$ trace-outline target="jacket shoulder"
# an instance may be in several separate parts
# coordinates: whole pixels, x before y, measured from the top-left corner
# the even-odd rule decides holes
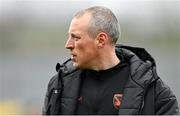
[[[55,83],[57,82],[58,78],[58,74],[55,74],[49,81],[48,85],[48,89],[49,89],[56,85]]]
[[[156,102],[155,100],[156,114],[159,115],[175,115],[179,114],[179,109],[177,100],[175,95],[168,85],[164,83],[161,79],[158,79],[156,82],[155,92],[155,96]]]
[[[156,70],[155,62],[154,60],[148,52],[143,48],[134,47],[126,46],[117,46],[116,49],[117,54],[120,54],[124,56],[127,60],[129,64],[130,68],[130,76],[132,81],[133,81],[139,86],[143,88],[145,88],[151,83],[155,80],[156,80],[157,75]]]
[[[45,99],[44,100],[44,104],[42,110],[42,114],[45,115],[49,114],[49,106],[50,108],[49,104],[50,100],[49,100],[51,95],[51,91],[52,91],[55,85],[54,83],[58,82],[56,80],[58,79],[58,75],[57,74],[55,75],[49,80],[48,85],[46,92]]]

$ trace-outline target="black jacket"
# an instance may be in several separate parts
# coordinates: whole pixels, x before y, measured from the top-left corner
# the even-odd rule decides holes
[[[156,72],[156,68],[154,59],[142,48],[138,48],[125,46],[116,45],[116,52],[118,57],[121,53],[128,62],[130,66],[130,70],[129,79],[125,87],[121,105],[119,110],[119,114],[127,115],[140,114],[155,114],[159,115],[163,114],[179,114],[179,110],[177,101],[175,96],[167,85],[166,86],[158,76]],[[79,77],[83,76],[83,70],[79,70],[75,69],[72,65],[72,61],[69,60],[62,64],[64,65],[57,64],[56,69],[58,72],[49,82],[44,105],[43,110],[43,114],[74,114],[79,93],[81,78]]]

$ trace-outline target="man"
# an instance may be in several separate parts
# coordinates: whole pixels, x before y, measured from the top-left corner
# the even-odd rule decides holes
[[[78,12],[72,20],[68,32],[69,36],[67,41],[65,47],[70,50],[71,58],[61,65],[57,63],[56,69],[58,73],[51,79],[48,85],[48,89],[46,94],[45,103],[43,110],[43,114],[93,114],[101,115],[108,114],[114,115],[117,114],[131,115],[138,114],[179,114],[179,110],[176,98],[168,86],[163,83],[156,73],[156,68],[154,59],[142,48],[137,48],[128,46],[116,45],[116,42],[119,37],[120,33],[118,22],[112,11],[104,7],[96,6]]]

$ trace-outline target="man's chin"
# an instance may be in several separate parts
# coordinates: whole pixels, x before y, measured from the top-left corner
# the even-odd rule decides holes
[[[76,69],[85,69],[85,68],[77,63],[74,62],[73,65]]]
[[[74,67],[79,69],[79,65],[75,62],[73,62],[73,65]]]

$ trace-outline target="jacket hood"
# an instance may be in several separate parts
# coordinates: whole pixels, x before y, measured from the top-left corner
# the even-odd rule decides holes
[[[152,57],[144,48],[135,47],[120,45],[116,45],[116,52],[117,56],[122,55],[126,58],[130,66],[130,73],[131,79],[143,88],[146,88],[149,84],[153,82],[160,77],[156,76],[153,75],[157,75],[156,68],[155,60]]]
[[[156,65],[155,62],[154,58],[143,48],[138,47],[126,46],[118,44],[116,46],[116,52],[117,54],[121,53],[121,54],[125,55],[125,57],[129,58],[129,59],[133,57],[134,56],[138,56],[136,57],[137,59],[135,60],[139,60],[138,59],[144,62],[148,62],[147,61],[151,62],[154,67]]]

